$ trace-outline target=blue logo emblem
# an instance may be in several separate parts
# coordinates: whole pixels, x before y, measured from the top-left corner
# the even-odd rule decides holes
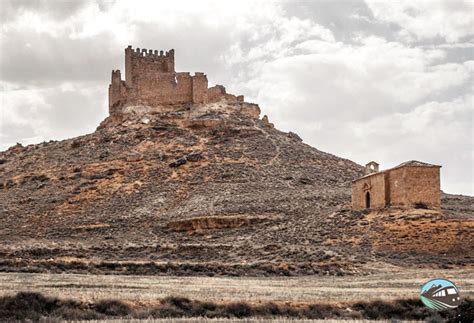
[[[461,304],[461,300],[458,289],[453,282],[443,279],[434,279],[427,282],[422,286],[420,296],[421,300],[425,306],[431,309],[439,311],[456,308]]]

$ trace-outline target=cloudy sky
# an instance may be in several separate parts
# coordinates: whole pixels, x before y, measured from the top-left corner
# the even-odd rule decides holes
[[[152,49],[176,49],[176,70],[207,73],[210,85],[223,84],[230,93],[246,95],[247,101],[258,103],[278,129],[297,132],[306,142],[317,148],[364,164],[375,159],[384,169],[412,159],[442,165],[442,189],[447,192],[474,195],[473,164],[474,152],[473,139],[474,1],[437,1],[308,1],[146,1],[0,0],[0,151],[18,142],[28,144],[71,137],[91,132],[107,114],[107,91],[111,69],[124,68],[123,49],[128,45]]]

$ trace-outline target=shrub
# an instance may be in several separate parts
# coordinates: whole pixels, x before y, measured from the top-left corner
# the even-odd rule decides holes
[[[5,318],[21,320],[27,319],[27,318],[35,320],[39,319],[42,315],[46,314],[59,307],[59,300],[52,298],[45,298],[41,293],[25,292],[20,292],[13,296],[7,296],[0,298],[0,321]]]
[[[158,307],[153,309],[149,312],[149,315],[155,318],[159,318],[180,317],[184,317],[186,313],[182,310],[168,303],[169,304],[164,303],[166,304],[162,304]]]
[[[180,297],[171,296],[164,298],[162,301],[163,304],[171,304],[171,305],[184,310],[190,310],[192,307],[191,300],[187,299],[189,298]]]
[[[92,320],[101,319],[105,316],[93,310],[84,308],[71,307],[63,306],[58,309],[54,311],[49,315],[52,317],[58,317],[65,320]]]
[[[228,314],[229,316],[233,316],[238,318],[247,317],[252,315],[252,308],[246,303],[242,302],[238,302],[236,303],[231,303],[224,306],[224,313]]]
[[[278,316],[282,315],[282,312],[280,308],[277,304],[271,302],[259,306],[255,308],[255,311],[257,315],[262,316]]]
[[[21,292],[16,295],[0,297],[0,321],[32,320],[36,321],[47,317],[49,322],[54,319],[71,320],[90,320],[103,319],[111,316],[115,317],[146,318],[197,317],[231,317],[242,318],[254,316],[265,317],[287,317],[313,319],[320,318],[387,319],[424,320],[431,322],[471,322],[474,315],[474,300],[465,298],[458,309],[436,313],[427,308],[417,299],[397,300],[390,302],[383,301],[361,302],[340,306],[329,304],[312,304],[304,306],[297,306],[289,304],[279,305],[271,302],[258,305],[254,305],[243,302],[224,304],[196,301],[183,297],[168,297],[161,300],[160,304],[154,307],[144,307],[133,309],[123,302],[116,300],[103,300],[91,305],[82,302],[71,300],[60,300],[56,298],[46,297],[39,293]]]
[[[103,300],[98,302],[98,303],[94,305],[94,309],[98,312],[109,316],[125,316],[131,313],[131,311],[130,307],[122,302],[115,300]]]

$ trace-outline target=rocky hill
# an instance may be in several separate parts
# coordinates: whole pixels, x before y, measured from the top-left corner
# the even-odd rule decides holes
[[[474,262],[474,208],[473,197],[442,195],[443,212],[424,210],[382,210],[370,212],[350,211],[350,185],[352,180],[362,175],[364,168],[355,163],[308,146],[294,133],[285,133],[275,129],[265,116],[263,120],[242,110],[242,103],[225,101],[199,105],[185,104],[159,110],[137,105],[107,118],[94,133],[71,139],[26,146],[18,145],[0,153],[0,271],[56,271],[164,274],[290,275],[295,274],[349,274],[364,273],[389,264],[404,266],[471,266]]]

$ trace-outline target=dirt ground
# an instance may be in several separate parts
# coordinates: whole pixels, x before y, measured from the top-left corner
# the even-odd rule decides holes
[[[432,278],[444,278],[452,280],[458,287],[462,297],[474,297],[474,270],[405,269],[401,270],[394,267],[385,272],[381,271],[367,276],[346,276],[342,277],[320,276],[258,278],[244,277],[192,277],[113,275],[51,274],[37,273],[0,273],[0,295],[11,295],[21,291],[41,292],[45,295],[66,298],[72,298],[88,301],[111,298],[145,304],[169,296],[180,296],[203,301],[225,302],[230,301],[263,302],[268,301],[279,302],[306,303],[318,301],[330,302],[382,300],[390,300],[398,298],[418,298],[420,286]]]

